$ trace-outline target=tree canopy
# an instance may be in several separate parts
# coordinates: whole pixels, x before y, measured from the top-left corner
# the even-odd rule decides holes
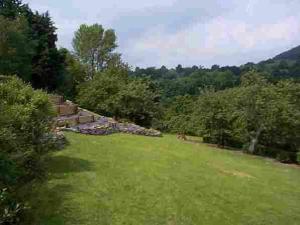
[[[35,88],[42,88],[51,91],[57,89],[62,79],[63,71],[64,59],[63,55],[61,55],[56,46],[57,37],[55,28],[48,12],[44,13],[33,12],[28,6],[17,0],[0,0],[0,23],[4,26],[1,26],[1,46],[0,57],[2,62],[0,66],[0,74],[10,75],[14,74],[19,76],[30,82]]]
[[[73,47],[77,56],[80,60],[80,61],[88,66],[88,79],[92,79],[96,73],[104,70],[108,66],[109,62],[114,56],[113,52],[117,46],[116,41],[116,36],[114,30],[110,29],[106,30],[99,24],[94,24],[90,26],[88,25],[84,24],[75,32],[75,36],[73,40]]]

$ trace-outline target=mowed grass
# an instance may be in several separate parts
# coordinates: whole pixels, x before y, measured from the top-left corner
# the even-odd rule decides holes
[[[154,138],[121,134],[106,136],[89,136],[67,133],[70,144],[65,150],[51,154],[47,164],[50,172],[48,182],[37,184],[32,190],[31,200],[33,216],[30,224],[43,225],[146,225],[245,225],[300,225],[300,168],[280,164],[267,159],[243,154],[236,152],[217,149],[203,144],[189,143],[177,140],[175,136],[166,135],[162,138]]]

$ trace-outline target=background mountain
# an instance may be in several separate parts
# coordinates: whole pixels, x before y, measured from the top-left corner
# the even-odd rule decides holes
[[[298,46],[296,47],[291,49],[278,55],[273,58],[275,60],[299,60],[300,58],[300,46]]]

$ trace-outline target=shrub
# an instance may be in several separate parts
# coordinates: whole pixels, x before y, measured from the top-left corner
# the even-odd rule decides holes
[[[285,163],[292,163],[296,161],[295,159],[296,157],[295,158],[295,154],[294,152],[280,151],[279,151],[276,158],[277,158],[278,161]]]
[[[300,152],[298,152],[297,155],[297,163],[300,164]]]
[[[255,154],[267,157],[276,158],[280,158],[279,154],[277,153],[281,151],[278,149],[268,147],[258,144],[256,149]],[[247,144],[247,148],[246,149],[250,148],[249,147],[249,144]]]
[[[0,190],[0,224],[18,224],[20,221],[21,214],[24,209],[26,208],[25,205],[18,203],[15,199],[15,197],[11,196],[7,189],[4,189]]]
[[[34,178],[41,176],[43,171],[41,161],[41,156],[49,151],[49,146],[45,138],[51,130],[53,114],[53,108],[50,103],[47,94],[41,91],[35,91],[30,86],[25,84],[18,78],[12,77],[12,78],[0,80],[0,172],[0,188],[1,192],[0,207],[0,218],[5,225],[17,221],[17,217],[22,209],[22,199],[15,198],[17,190],[20,190],[22,186]]]
[[[179,133],[184,134],[195,135],[196,133],[195,127],[194,124],[192,120],[192,114],[194,107],[195,98],[191,96],[185,95],[187,96],[180,96],[175,98],[166,106],[166,110],[162,119],[163,124],[165,129],[165,131],[172,133]]]
[[[155,118],[158,111],[158,103],[159,97],[152,85],[152,83],[147,80],[141,79],[131,79],[126,73],[119,71],[109,71],[109,70],[96,75],[94,79],[84,83],[85,84],[80,85],[77,100],[80,105],[85,108],[106,116],[114,117],[117,119],[127,119],[140,125],[145,126],[151,126],[153,118]]]

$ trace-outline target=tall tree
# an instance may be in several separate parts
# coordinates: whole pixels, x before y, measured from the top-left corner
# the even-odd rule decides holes
[[[32,83],[33,87],[47,89],[51,91],[55,90],[59,85],[62,79],[63,72],[64,58],[60,53],[56,47],[56,43],[57,39],[56,30],[50,17],[48,12],[42,14],[34,13],[29,9],[26,13],[26,17],[27,17],[32,31],[31,35],[37,43],[36,52],[32,61],[33,66],[32,79]]]
[[[63,80],[60,85],[57,91],[59,93],[63,95],[68,99],[73,101],[77,93],[77,86],[85,81],[87,76],[86,72],[87,70],[85,65],[81,64],[73,54],[66,49],[63,48],[59,50],[61,55],[63,55],[65,59],[64,70]]]
[[[22,4],[21,0],[0,0],[0,15],[11,21],[17,21],[21,18],[25,18],[28,25],[28,32],[22,34],[26,36],[27,44],[15,46],[10,42],[7,42],[7,48],[14,48],[16,53],[20,53],[21,55],[25,55],[29,53],[28,47],[26,50],[26,45],[30,45],[31,41],[34,42],[34,52],[32,58],[28,57],[28,59],[23,61],[25,62],[32,68],[29,80],[35,88],[43,88],[51,91],[56,89],[61,82],[63,71],[63,66],[64,60],[63,55],[60,54],[56,47],[57,36],[56,35],[56,30],[50,17],[48,12],[42,14],[32,12],[28,5]],[[10,64],[14,64],[16,60],[11,60]],[[22,71],[18,70],[16,74],[20,74]],[[7,71],[3,71],[7,74]]]
[[[23,6],[21,1],[19,0],[0,0],[0,15],[1,15],[8,18],[13,19],[14,19],[19,15],[22,10]]]
[[[116,35],[114,30],[110,29],[106,30],[99,24],[94,24],[90,26],[85,24],[84,24],[75,32],[75,36],[73,40],[73,47],[78,58],[84,63],[88,65],[88,69],[89,79],[93,78],[96,72],[103,71],[108,65],[111,59],[116,57],[117,55],[113,53],[113,52],[117,46],[116,41]]]
[[[35,43],[28,35],[30,31],[26,19],[23,17],[19,17],[13,20],[0,16],[0,74],[10,74],[17,75],[27,82],[30,81],[32,70],[32,66],[31,64],[34,54]]]

